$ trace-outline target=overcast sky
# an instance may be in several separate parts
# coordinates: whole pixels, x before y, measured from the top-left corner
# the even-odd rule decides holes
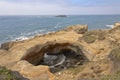
[[[120,0],[0,0],[0,15],[52,15],[61,14],[72,15],[79,14],[77,15],[83,14],[81,15],[92,14],[120,14]]]

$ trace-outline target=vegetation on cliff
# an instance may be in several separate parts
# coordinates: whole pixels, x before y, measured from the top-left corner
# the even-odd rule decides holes
[[[7,69],[7,68],[0,66],[0,80],[27,80],[29,79],[24,79],[18,72],[14,72],[10,70]]]
[[[113,49],[109,55],[109,57],[113,60],[115,60],[120,61],[120,47]]]
[[[100,80],[120,80],[120,71],[115,74],[113,75],[102,76],[104,77],[100,78]]]
[[[83,40],[88,43],[92,43],[96,41],[97,40],[104,40],[105,38],[105,33],[106,35],[105,31],[101,30],[91,30],[93,31],[89,31],[83,34]]]

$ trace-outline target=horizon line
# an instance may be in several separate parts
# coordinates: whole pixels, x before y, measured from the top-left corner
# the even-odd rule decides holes
[[[48,16],[61,15],[69,15],[67,16],[76,15],[120,15],[120,14],[4,14],[0,14],[0,16],[45,16],[43,15],[47,16],[48,15]]]

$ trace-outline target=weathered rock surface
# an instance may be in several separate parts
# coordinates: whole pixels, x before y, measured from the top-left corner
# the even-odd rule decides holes
[[[83,38],[86,36],[82,36],[88,32],[87,29],[88,29],[87,25],[78,25],[72,26],[60,31],[43,35],[39,36],[35,36],[34,38],[27,40],[11,42],[5,43],[1,45],[0,54],[0,65],[5,66],[10,69],[14,71],[19,71],[21,75],[22,75],[26,78],[28,78],[31,80],[55,80],[56,75],[54,75],[49,71],[49,67],[47,66],[40,65],[39,62],[42,60],[45,53],[53,55],[60,54],[66,50],[70,50],[75,52],[77,54],[81,54],[81,55],[84,59],[82,60],[86,60],[90,61],[90,63],[88,62],[82,71],[76,73],[75,76],[74,76],[70,79],[73,80],[76,78],[84,77],[80,75],[83,75],[86,77],[88,76],[89,78],[89,75],[84,75],[85,74],[89,74],[89,73],[94,77],[100,75],[104,74],[108,74],[113,71],[113,66],[114,62],[108,58],[109,53],[115,48],[119,47],[120,42],[120,38],[119,33],[120,35],[119,23],[116,23],[114,28],[113,28],[109,30],[100,30],[105,32],[104,37],[106,38],[100,38],[100,34],[102,33],[97,33],[98,31],[92,31],[92,33],[90,32],[89,35],[92,36],[92,39],[96,39],[91,43],[87,43]],[[105,59],[109,60],[105,62],[104,60],[102,61],[101,62],[102,59]],[[91,37],[86,37],[86,40],[87,39],[91,39]],[[59,80],[61,76],[57,76]],[[64,74],[65,80],[67,79]],[[69,75],[67,72],[66,75]],[[72,72],[71,75],[74,75]],[[98,34],[97,35],[93,35],[96,34],[96,33]],[[100,64],[99,62],[100,60]],[[92,70],[91,68],[92,66]]]
[[[85,68],[82,70],[84,71],[82,71],[78,74],[77,75],[76,79],[77,77],[77,79],[84,78],[93,78],[97,79],[98,77],[98,80],[100,76],[107,75],[114,72],[112,71],[113,67],[113,62],[111,60],[107,59],[104,59],[99,61],[93,62],[89,62],[91,63],[86,64]],[[88,66],[89,66],[89,67],[88,68]]]

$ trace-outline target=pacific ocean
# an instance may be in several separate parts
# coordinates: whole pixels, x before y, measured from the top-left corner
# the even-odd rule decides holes
[[[21,40],[30,38],[36,35],[44,34],[50,32],[52,32],[63,29],[68,26],[72,25],[81,24],[87,24],[89,28],[89,30],[98,29],[107,29],[111,27],[114,23],[119,22],[120,22],[120,15],[69,15],[66,17],[56,17],[53,15],[38,15],[32,16],[34,15],[31,15],[27,16],[0,16],[0,44],[6,42],[14,40]]]

